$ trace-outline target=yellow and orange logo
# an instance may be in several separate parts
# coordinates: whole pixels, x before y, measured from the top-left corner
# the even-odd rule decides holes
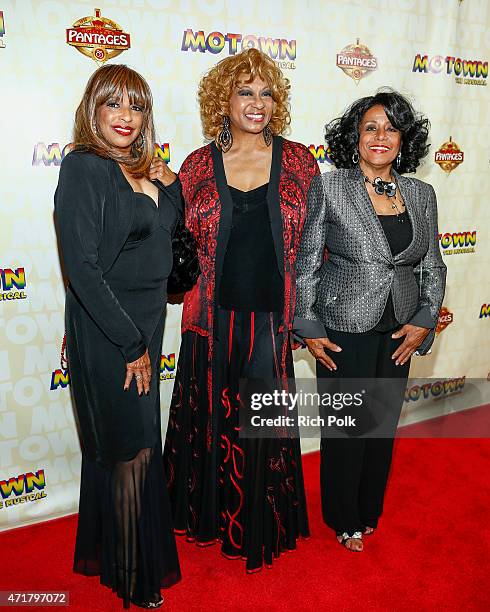
[[[101,9],[95,9],[95,16],[90,16],[84,17],[76,21],[72,27],[66,30],[66,43],[75,47],[79,52],[88,57],[101,64],[117,56],[125,50],[130,49],[130,35],[124,32],[117,23],[107,18],[101,16]]]
[[[451,135],[448,141],[442,144],[440,148],[435,154],[435,161],[443,171],[449,174],[464,161],[464,154],[458,145],[453,141]]]
[[[443,306],[440,310],[439,314],[438,321],[436,328],[436,335],[438,335],[449,325],[454,322],[454,315],[447,308]]]
[[[343,72],[349,76],[358,84],[361,79],[377,69],[378,65],[377,58],[371,52],[368,47],[360,43],[359,38],[356,43],[348,45],[337,55],[336,64]]]

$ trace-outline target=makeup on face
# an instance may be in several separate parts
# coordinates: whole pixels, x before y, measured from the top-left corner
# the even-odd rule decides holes
[[[238,130],[250,133],[259,133],[267,126],[271,119],[275,108],[275,103],[272,97],[272,92],[268,84],[257,77],[250,83],[247,82],[247,75],[244,75],[235,88],[229,102],[229,115],[232,129]]]
[[[96,112],[97,128],[98,132],[109,144],[125,153],[129,152],[131,146],[139,135],[141,131],[144,117],[143,108],[136,104],[130,104],[127,91],[123,90],[122,95],[118,98],[114,97],[109,99],[98,108]]]
[[[376,105],[369,109],[364,115],[360,123],[359,130],[359,143],[358,147],[361,160],[371,166],[379,168],[389,166],[395,159],[399,151],[401,144],[401,134],[399,130],[392,125],[382,105]]]

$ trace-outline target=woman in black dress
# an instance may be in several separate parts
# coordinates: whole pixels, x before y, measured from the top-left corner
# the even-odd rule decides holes
[[[180,184],[171,171],[161,166],[151,169],[155,141],[151,93],[145,79],[124,65],[107,65],[96,71],[89,81],[76,114],[74,133],[75,148],[62,162],[55,200],[55,212],[63,259],[69,282],[66,299],[66,342],[71,384],[82,441],[82,468],[79,519],[73,571],[87,575],[100,575],[100,582],[114,589],[128,608],[130,603],[153,609],[163,603],[159,587],[172,585],[181,578],[172,527],[167,492],[164,484],[161,451],[160,407],[158,370],[165,319],[166,281],[172,267],[171,236],[181,210]]]
[[[188,155],[179,173],[185,204],[185,223],[196,239],[201,275],[195,287],[185,295],[182,325],[183,334],[165,445],[164,459],[176,531],[202,547],[221,541],[222,554],[228,558],[245,560],[248,573],[270,565],[283,551],[296,549],[297,538],[309,536],[299,441],[286,433],[280,437],[255,439],[240,435],[240,419],[249,404],[240,381],[266,381],[275,389],[289,389],[294,375],[289,333],[294,311],[294,264],[306,210],[306,196],[312,178],[320,172],[314,158],[305,146],[281,137],[289,122],[289,83],[271,59],[256,49],[249,49],[219,62],[203,77],[198,91],[204,133],[212,142]]]

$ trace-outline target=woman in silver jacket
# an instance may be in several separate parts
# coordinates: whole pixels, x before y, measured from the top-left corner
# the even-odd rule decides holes
[[[389,90],[355,101],[344,114],[326,126],[326,139],[336,170],[314,178],[309,191],[308,211],[297,261],[297,302],[294,328],[316,360],[319,387],[336,384],[345,390],[352,390],[344,379],[363,379],[363,386],[370,385],[372,389],[355,415],[355,426],[340,428],[325,427],[322,432],[321,453],[321,483],[323,518],[335,530],[339,541],[352,551],[363,550],[362,535],[374,533],[382,511],[384,494],[391,462],[394,431],[400,414],[412,355],[429,353],[445,289],[446,267],[439,252],[436,195],[431,185],[401,174],[414,171],[428,151],[429,121],[415,112],[409,102],[397,92]]]

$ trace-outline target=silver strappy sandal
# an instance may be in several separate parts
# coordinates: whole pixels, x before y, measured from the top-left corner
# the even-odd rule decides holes
[[[356,531],[351,535],[346,532],[337,534],[337,538],[340,544],[341,544],[351,552],[362,552],[363,549],[358,550],[356,549],[350,548],[346,545],[348,541],[354,539],[360,540],[362,543],[362,532]]]

